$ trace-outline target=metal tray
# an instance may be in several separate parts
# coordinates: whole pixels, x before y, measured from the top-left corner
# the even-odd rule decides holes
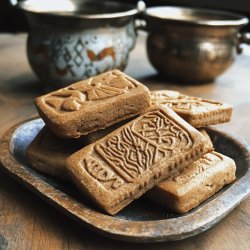
[[[108,237],[116,239],[134,242],[152,242],[174,240],[180,240],[197,234],[206,230],[222,219],[239,204],[242,200],[246,198],[250,192],[250,154],[248,148],[237,139],[225,133],[210,128],[206,130],[210,135],[217,151],[234,159],[237,166],[237,177],[236,181],[224,188],[215,195],[194,209],[184,215],[179,216],[168,213],[161,208],[141,198],[133,202],[115,216],[108,216],[100,211],[90,203],[84,199],[71,183],[65,183],[44,175],[30,168],[25,157],[26,148],[45,123],[40,119],[33,119],[22,123],[15,126],[5,133],[0,143],[0,157],[1,167],[14,178],[54,206],[60,210],[96,232]]]

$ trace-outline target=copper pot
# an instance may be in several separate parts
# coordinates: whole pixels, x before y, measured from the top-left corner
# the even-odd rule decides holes
[[[163,7],[150,7],[145,10],[144,15],[147,25],[146,29],[148,33],[147,48],[148,58],[152,64],[166,79],[183,82],[206,82],[211,81],[222,73],[234,62],[236,54],[240,52],[240,43],[250,43],[250,39],[249,34],[243,34],[239,33],[240,28],[248,23],[248,19],[243,16],[227,12],[191,8],[173,7],[161,6]]]

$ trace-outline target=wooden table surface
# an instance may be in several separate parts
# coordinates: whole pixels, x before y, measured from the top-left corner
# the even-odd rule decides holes
[[[250,249],[250,198],[245,200],[224,219],[212,228],[205,232],[191,238],[176,242],[171,242],[147,244],[136,244],[111,240],[98,235],[86,229],[57,210],[17,183],[0,170],[0,249],[17,249],[21,250],[38,249],[136,249],[207,249],[215,250],[232,249]],[[231,122],[217,127],[234,135],[249,144],[250,138],[250,54],[248,49],[238,58],[233,66],[213,83],[198,85],[188,84],[184,85],[172,84],[166,80],[158,78],[156,73],[147,60],[145,48],[145,35],[140,34],[136,47],[131,54],[129,64],[125,72],[145,83],[151,89],[159,89],[166,88],[180,91],[187,94],[228,102],[234,105],[233,117]],[[0,136],[13,125],[37,114],[32,99],[42,93],[41,84],[29,67],[26,56],[26,34],[11,35],[7,34],[0,34]]]

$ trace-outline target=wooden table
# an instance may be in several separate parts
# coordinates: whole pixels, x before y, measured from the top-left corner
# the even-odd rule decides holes
[[[38,249],[136,249],[207,249],[215,250],[230,249],[250,249],[250,198],[244,201],[224,219],[215,226],[207,231],[194,237],[177,242],[171,242],[152,244],[136,244],[116,241],[104,238],[84,228],[49,205],[6,175],[0,170],[0,249],[17,249],[21,250]],[[180,91],[187,94],[224,101],[234,105],[234,113],[231,123],[216,126],[241,138],[245,143],[250,143],[250,55],[249,50],[237,58],[236,63],[222,76],[218,78],[215,82],[197,86],[190,84],[184,85],[174,85],[163,79],[158,79],[156,73],[147,60],[145,48],[145,35],[140,34],[136,47],[131,54],[130,61],[126,71],[130,75],[145,83],[152,89],[166,88]],[[42,93],[39,80],[35,77],[28,64],[25,51],[26,34],[11,35],[1,34],[0,40],[0,136],[11,126],[36,114],[33,102],[34,98]]]

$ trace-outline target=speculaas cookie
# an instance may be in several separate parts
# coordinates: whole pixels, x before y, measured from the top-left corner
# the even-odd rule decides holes
[[[171,171],[176,170],[180,170],[206,153],[211,150],[206,147],[207,142],[204,136],[178,116],[175,112],[162,106],[153,106],[140,116],[109,134],[103,138],[71,155],[67,160],[67,168],[72,179],[81,191],[92,199],[97,205],[110,214],[115,214],[135,199],[139,197],[148,190],[168,176]]]
[[[121,126],[125,124],[128,120],[118,123],[103,130],[97,131],[81,137],[73,139],[60,138],[56,136],[49,130],[47,126],[44,126],[39,132],[28,147],[27,146],[26,155],[31,167],[41,172],[54,177],[65,180],[70,180],[65,166],[67,157],[83,147],[95,142],[109,133]]]
[[[204,128],[198,128],[200,129],[196,129],[206,138],[207,142],[207,143],[206,147],[210,148],[214,148],[213,143],[214,142],[212,142],[210,137],[206,131],[206,129]]]
[[[220,190],[223,186],[228,184],[235,180],[235,176],[236,166],[234,161],[230,158],[214,151],[206,154],[203,157],[191,164],[179,173],[168,177],[168,178],[151,189],[146,195],[146,197],[170,211],[176,213],[184,213],[194,208]]]
[[[185,95],[182,94],[176,91],[164,90],[160,90],[158,91],[151,91],[151,95],[152,105],[156,104],[157,105],[161,104],[166,106],[172,109],[179,115],[189,123],[193,126],[197,128],[203,127],[214,124],[222,123],[230,121],[232,113],[232,106],[228,104],[210,100],[206,100],[201,98]]]
[[[67,180],[69,179],[67,172],[65,167],[66,159],[69,155],[75,152],[84,146],[84,143],[81,143],[81,140],[77,139],[73,140],[74,139],[64,139],[56,137],[45,125],[37,135],[28,147],[27,146],[26,154],[28,161],[31,167],[41,172],[60,179]]]
[[[39,113],[41,117],[53,133],[59,137],[66,138],[76,138],[107,127],[136,115],[146,108],[150,106],[150,94],[148,89],[142,84],[123,73],[117,70],[113,70],[91,78],[76,83],[69,86],[42,96],[38,97],[35,102]]]

